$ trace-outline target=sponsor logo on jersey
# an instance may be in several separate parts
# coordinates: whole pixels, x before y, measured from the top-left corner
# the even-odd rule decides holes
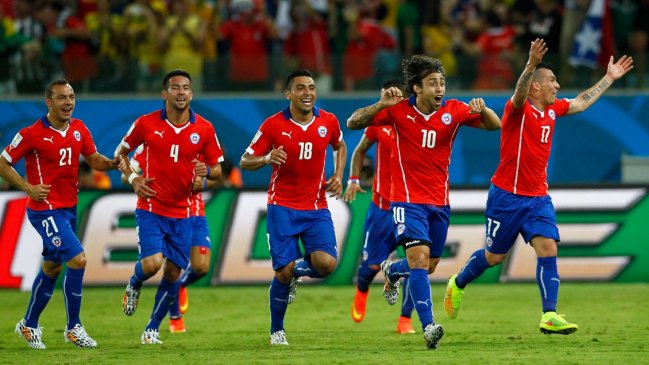
[[[51,241],[53,245],[57,246],[55,247],[60,247],[62,243],[61,238],[58,236],[54,236]]]
[[[23,137],[19,134],[21,133],[17,133],[13,139],[11,143],[11,147],[13,148],[16,148],[20,143],[23,139]]]
[[[550,109],[548,113],[549,117],[553,120],[557,119],[556,118],[556,115],[554,110],[552,109]]]
[[[44,142],[45,141],[48,141],[53,144],[53,140],[54,136],[53,136],[49,138],[43,137]]]
[[[409,247],[417,245],[421,243],[421,240],[415,239],[416,240],[411,240],[404,243],[404,247]]]
[[[164,130],[162,131],[154,131],[154,135],[155,134],[160,136],[160,138],[164,138],[163,137]]]
[[[327,133],[327,128],[324,126],[320,126],[318,129],[318,134],[322,137],[326,137]]]
[[[441,118],[442,123],[446,125],[450,125],[452,122],[452,115],[449,113],[444,113]]]
[[[190,136],[190,140],[192,144],[198,144],[200,140],[200,135],[197,133],[192,133]]]
[[[406,227],[405,228],[405,224],[401,223],[402,224],[398,224],[397,228],[397,232],[399,236],[400,235],[404,232]]]
[[[79,131],[77,130],[76,129],[73,133],[74,138],[78,141],[82,140],[81,139],[81,135]]]
[[[289,131],[291,132],[282,132],[282,135],[288,136],[289,139],[292,139],[291,135],[293,131]]]
[[[417,122],[415,120],[416,116],[407,115],[406,117],[412,121],[413,123]]]

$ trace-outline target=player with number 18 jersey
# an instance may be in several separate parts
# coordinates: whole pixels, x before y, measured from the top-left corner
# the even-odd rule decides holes
[[[270,117],[263,122],[253,140],[246,151],[251,155],[260,156],[267,154],[271,149],[282,147],[288,156],[286,162],[279,166],[274,164],[268,192],[268,205],[278,205],[299,210],[314,210],[327,208],[325,189],[326,176],[325,171],[325,164],[328,145],[336,145],[342,138],[342,133],[337,119],[333,114],[315,107],[313,109],[314,118],[310,123],[302,125],[292,120],[289,107]]]

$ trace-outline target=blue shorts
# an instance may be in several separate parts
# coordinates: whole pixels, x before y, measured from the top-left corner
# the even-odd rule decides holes
[[[211,244],[207,220],[205,216],[194,216],[189,218],[191,222],[192,227],[191,232],[192,236],[191,241],[191,247],[205,247],[211,250]]]
[[[412,240],[422,240],[430,243],[430,257],[435,258],[441,257],[446,240],[448,231],[450,212],[450,206],[445,206],[439,207],[434,205],[416,204],[398,202],[392,203],[390,207],[393,214],[394,235],[396,236],[396,241],[406,249],[405,243]]]
[[[273,269],[277,270],[302,257],[298,240],[301,240],[304,251],[304,256],[308,258],[313,251],[323,251],[336,258],[337,254],[336,241],[333,223],[328,209],[312,210],[297,210],[275,205],[267,205],[267,229],[269,248]]]
[[[556,222],[555,210],[550,196],[527,196],[517,195],[491,185],[488,196],[485,223],[486,227],[487,249],[490,253],[505,254],[510,250],[520,233],[527,244],[533,237],[540,236],[553,239],[559,243],[560,237]]]
[[[367,214],[364,226],[364,236],[363,255],[362,260],[370,265],[377,265],[386,260],[389,256],[398,246],[394,233],[393,225],[394,226],[392,214],[390,210],[382,210],[373,202],[371,202]]]
[[[62,209],[38,211],[27,208],[27,215],[30,222],[42,238],[43,246],[42,255],[45,261],[50,261],[58,263],[64,263],[69,261],[84,251],[82,246],[75,233],[76,227],[76,207]]]
[[[145,258],[158,253],[162,253],[164,257],[173,262],[180,268],[186,268],[189,262],[189,255],[191,246],[192,222],[189,218],[171,218],[162,216],[140,209],[136,209],[135,212],[137,227],[139,259]]]

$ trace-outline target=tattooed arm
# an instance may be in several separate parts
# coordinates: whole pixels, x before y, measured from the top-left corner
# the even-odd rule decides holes
[[[573,100],[571,100],[570,106],[567,114],[573,114],[581,112],[587,109],[612,85],[614,81],[622,77],[633,68],[633,59],[624,55],[617,62],[613,63],[614,59],[612,55],[609,61],[606,75],[593,86],[588,89],[583,91]]]
[[[369,106],[358,109],[348,118],[347,123],[348,128],[353,129],[361,129],[370,125],[375,115],[379,113],[383,109],[395,105],[401,101],[404,97],[400,89],[396,87],[391,87],[381,92],[381,100]]]
[[[515,109],[520,109],[527,99],[536,67],[542,60],[543,56],[547,53],[548,49],[544,40],[538,38],[532,42],[530,48],[528,61],[523,72],[517,82],[515,91],[512,100],[513,105]]]

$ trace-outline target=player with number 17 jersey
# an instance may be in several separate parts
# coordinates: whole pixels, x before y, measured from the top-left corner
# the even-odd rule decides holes
[[[40,202],[28,197],[27,208],[35,210],[50,210],[73,207],[77,204],[79,155],[88,156],[94,154],[97,150],[90,132],[80,119],[70,118],[68,129],[64,131],[53,128],[45,115],[33,124],[20,130],[11,143],[2,154],[8,162],[13,163],[24,157],[27,180],[32,184],[51,184],[51,190],[46,199]]]
[[[543,111],[538,109],[527,99],[520,109],[515,109],[511,99],[506,103],[502,121],[502,132],[500,148],[500,162],[492,178],[492,182],[495,186],[515,194],[529,196],[544,196],[548,194],[547,173],[547,168],[550,155],[556,118],[566,115],[570,106],[570,101],[566,99],[557,99]]]
[[[195,175],[193,160],[198,159],[211,166],[223,161],[223,154],[219,144],[212,124],[197,114],[190,110],[189,122],[180,126],[176,126],[167,120],[165,108],[142,116],[135,121],[122,142],[122,146],[132,150],[141,144],[145,145],[143,155],[148,157],[145,161],[145,165],[141,167],[146,177],[155,179],[150,184],[151,188],[157,192],[155,196],[148,198],[138,197],[137,208],[170,218],[184,218],[196,215],[192,210],[192,196],[197,193],[191,191]],[[165,175],[163,180],[154,178]]]
[[[449,174],[450,156],[453,143],[461,126],[466,125],[477,128],[483,120],[480,113],[471,114],[469,105],[454,99],[444,100],[438,110],[428,114],[424,114],[415,107],[416,99],[414,95],[395,105],[380,111],[373,119],[372,125],[392,125],[393,129],[391,166],[392,182],[390,199],[392,203],[397,202],[443,206],[449,205]]]
[[[262,124],[246,151],[251,155],[260,156],[267,154],[271,149],[281,147],[287,153],[287,159],[285,163],[279,166],[274,164],[268,192],[268,205],[278,205],[298,210],[315,210],[327,208],[325,189],[326,176],[325,171],[325,164],[328,145],[335,145],[342,140],[342,133],[337,118],[332,114],[314,106],[313,111],[314,117],[310,123],[302,125],[292,120],[289,107],[266,119]]]

